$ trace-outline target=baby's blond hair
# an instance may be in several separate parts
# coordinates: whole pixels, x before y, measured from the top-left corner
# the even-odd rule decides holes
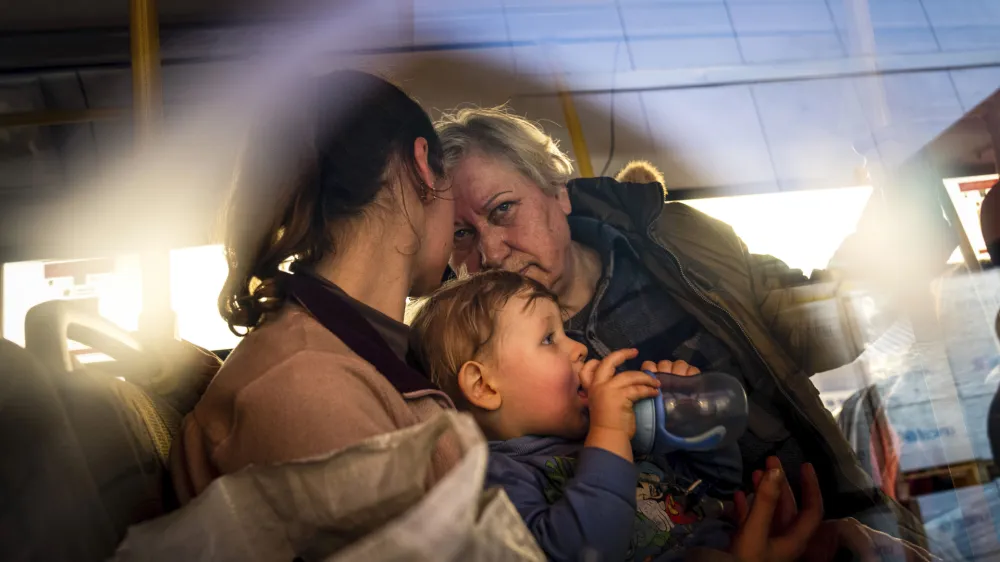
[[[477,274],[447,283],[427,299],[416,313],[411,324],[411,347],[426,374],[458,404],[465,402],[458,384],[458,373],[465,363],[492,351],[491,344],[500,310],[515,296],[526,296],[529,307],[536,299],[547,299],[557,303],[556,296],[538,282],[515,273],[497,270]]]

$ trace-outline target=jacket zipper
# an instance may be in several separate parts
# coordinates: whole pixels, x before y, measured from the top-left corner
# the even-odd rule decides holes
[[[652,240],[665,252],[670,256],[676,265],[681,276],[684,281],[693,292],[705,302],[723,313],[737,326],[747,342],[764,367],[773,378],[777,378],[752,341],[742,324],[729,312],[706,296],[687,276],[677,256],[653,235],[653,226],[662,211],[662,209],[654,219],[647,229],[647,236]],[[785,398],[790,398],[786,394]]]

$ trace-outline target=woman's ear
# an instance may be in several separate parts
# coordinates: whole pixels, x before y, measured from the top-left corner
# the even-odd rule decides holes
[[[468,361],[461,368],[458,374],[458,384],[465,398],[470,405],[488,411],[494,411],[500,408],[502,402],[502,398],[485,366],[475,361]]]
[[[565,185],[560,187],[556,197],[562,211],[566,216],[571,215],[572,207],[567,187]]]
[[[415,164],[418,176],[423,181],[423,185],[416,187],[422,200],[429,201],[433,195],[433,190],[435,183],[435,178],[428,162],[428,143],[426,139],[422,137],[418,137],[414,142],[414,156]]]

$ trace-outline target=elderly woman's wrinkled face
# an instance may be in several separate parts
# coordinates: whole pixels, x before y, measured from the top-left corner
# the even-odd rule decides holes
[[[502,160],[474,153],[466,157],[451,172],[452,188],[456,197],[454,247],[450,263],[453,269],[459,270],[464,265],[471,274],[484,269],[498,268],[523,274],[558,292],[570,258],[570,233],[566,217],[570,211],[570,202],[564,186],[556,196],[548,196],[540,187]]]

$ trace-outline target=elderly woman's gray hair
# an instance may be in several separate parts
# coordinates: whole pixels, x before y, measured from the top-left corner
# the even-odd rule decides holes
[[[505,107],[489,108],[472,108],[461,109],[443,116],[435,125],[443,145],[445,170],[449,172],[470,154],[478,153],[505,161],[551,196],[555,196],[572,176],[574,171],[572,160],[559,149],[557,142],[550,137],[536,124],[529,120],[511,113]]]

